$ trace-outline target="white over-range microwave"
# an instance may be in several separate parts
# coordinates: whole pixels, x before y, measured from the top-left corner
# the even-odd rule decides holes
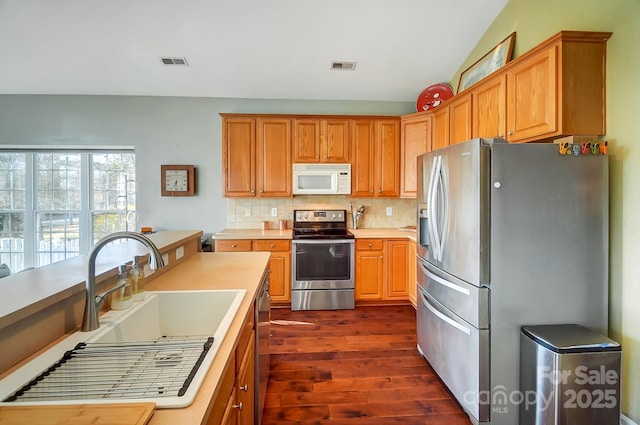
[[[293,195],[312,195],[351,194],[351,164],[293,164]]]

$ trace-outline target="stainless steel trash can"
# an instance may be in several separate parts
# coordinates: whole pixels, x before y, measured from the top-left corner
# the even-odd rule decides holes
[[[620,425],[620,387],[621,345],[604,336],[579,325],[569,324],[567,325],[551,325],[525,326],[521,328],[520,361],[520,425]]]

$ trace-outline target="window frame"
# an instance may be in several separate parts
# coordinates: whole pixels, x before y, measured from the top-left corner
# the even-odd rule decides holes
[[[94,189],[94,168],[93,155],[104,154],[133,154],[133,171],[135,176],[137,165],[135,149],[131,146],[85,147],[0,146],[0,154],[25,154],[25,183],[24,210],[13,209],[9,210],[3,209],[3,213],[14,212],[23,214],[23,268],[11,271],[14,272],[53,263],[38,264],[38,256],[43,254],[38,249],[38,244],[40,229],[36,229],[37,215],[49,213],[72,214],[78,213],[79,225],[78,254],[67,257],[67,251],[62,251],[65,259],[88,253],[95,243],[96,228],[94,230],[94,218],[98,215],[119,210],[116,206],[112,209],[95,210]],[[37,154],[80,154],[80,210],[74,209],[38,209],[38,186],[38,173]],[[133,182],[133,219],[131,223],[127,213],[118,212],[123,218],[125,230],[135,229],[137,225],[135,213],[135,177],[131,180],[125,178],[125,197],[129,192],[129,181]],[[130,212],[129,207],[130,203],[127,197],[126,202],[126,211]],[[65,234],[65,240],[70,240]],[[48,251],[50,257],[53,251]],[[105,233],[102,229],[99,234]]]

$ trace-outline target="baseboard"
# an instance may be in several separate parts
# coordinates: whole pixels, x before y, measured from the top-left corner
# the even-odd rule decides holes
[[[621,415],[621,419],[620,424],[623,425],[639,425],[633,421],[625,416],[623,415]]]

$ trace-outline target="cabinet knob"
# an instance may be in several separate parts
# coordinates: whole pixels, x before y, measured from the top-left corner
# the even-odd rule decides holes
[[[326,155],[324,156],[325,160],[328,156]]]
[[[382,190],[379,190],[378,193],[381,194],[382,192]]]
[[[371,247],[372,247],[372,243],[368,243],[368,246]]]
[[[234,409],[242,410],[243,406],[243,402],[239,402],[241,403],[235,404],[232,406]]]
[[[275,244],[271,244],[270,246],[271,248],[275,248]]]
[[[375,191],[371,190],[370,193],[373,193]]]
[[[260,192],[261,193],[263,193],[265,191],[261,189]]]
[[[232,248],[236,248],[238,246],[236,244],[232,244],[231,246]]]
[[[243,392],[247,392],[248,390],[248,384],[246,384],[242,386],[241,385],[240,390],[242,390]]]
[[[383,256],[379,256],[380,259],[383,259]]]
[[[253,189],[252,188],[251,193],[255,194],[255,190]]]
[[[512,135],[513,134],[510,130],[509,132],[508,130],[507,135]]]
[[[503,138],[503,134],[498,134],[499,139],[500,138]]]

